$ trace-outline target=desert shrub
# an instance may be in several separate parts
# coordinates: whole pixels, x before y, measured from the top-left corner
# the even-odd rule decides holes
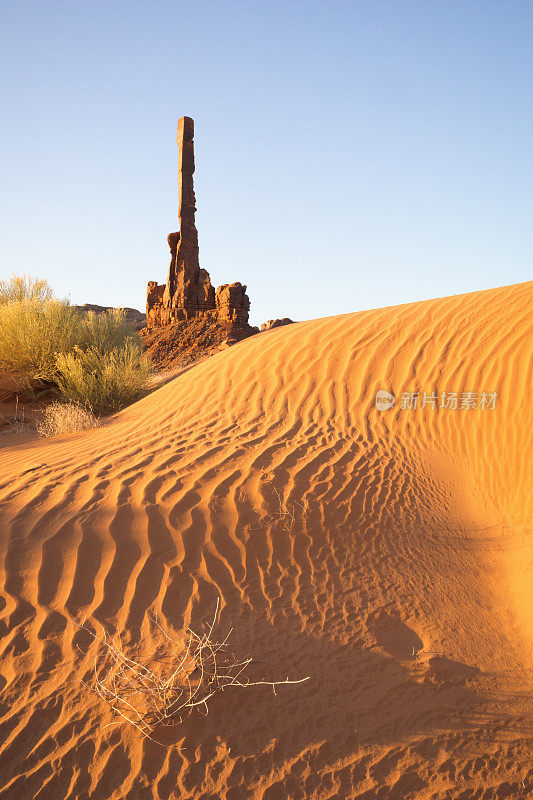
[[[19,276],[13,275],[9,281],[0,281],[0,305],[12,302],[27,300],[45,302],[52,299],[53,295],[52,289],[48,283],[42,279],[27,275]]]
[[[31,380],[53,380],[56,369],[56,360],[58,353],[66,353],[72,351],[80,337],[80,314],[65,301],[57,299],[45,299],[28,296],[0,304],[0,373],[12,373]]]
[[[140,336],[127,321],[123,310],[115,309],[101,314],[83,312],[71,306],[67,301],[54,298],[49,284],[37,278],[13,276],[9,282],[0,282],[0,373],[9,373],[23,389],[34,391],[44,385],[56,385],[61,397],[99,414],[115,412],[144,394],[150,368],[148,358],[142,355],[142,345]]]
[[[106,414],[113,413],[143,396],[148,391],[147,382],[151,370],[148,358],[142,354],[141,348],[135,341],[128,339],[121,345],[109,350],[99,350],[93,346],[85,350],[77,345],[73,352],[61,354],[56,359],[57,376],[56,380],[59,391],[63,398],[86,407],[96,414]]]
[[[78,345],[83,350],[92,349],[100,353],[111,351],[122,346],[125,342],[130,341],[140,348],[141,338],[126,319],[124,309],[112,309],[106,312],[98,314],[94,312],[84,312]]]
[[[63,434],[78,432],[97,427],[99,423],[97,418],[88,410],[74,403],[65,403],[55,402],[46,407],[41,418],[36,424],[38,433],[42,437],[46,437],[57,436]]]

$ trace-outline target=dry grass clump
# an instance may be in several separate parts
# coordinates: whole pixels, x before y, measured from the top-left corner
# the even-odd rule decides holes
[[[159,744],[157,731],[162,727],[178,725],[197,710],[207,714],[209,701],[218,693],[232,687],[244,688],[261,685],[271,686],[275,695],[277,686],[301,683],[309,679],[270,681],[250,681],[245,672],[253,659],[239,660],[229,652],[227,641],[232,631],[219,643],[213,639],[213,630],[218,617],[219,604],[217,600],[215,615],[205,633],[199,635],[188,628],[183,644],[178,644],[165,632],[156,619],[152,620],[164,637],[166,670],[162,668],[160,658],[145,665],[125,655],[121,646],[104,631],[102,638],[83,626],[99,644],[94,663],[94,689],[121,719],[131,724],[145,736]]]
[[[97,427],[99,423],[98,419],[88,410],[74,403],[66,403],[54,402],[46,407],[41,418],[36,424],[37,430],[40,437],[48,437],[71,433],[75,433]]]

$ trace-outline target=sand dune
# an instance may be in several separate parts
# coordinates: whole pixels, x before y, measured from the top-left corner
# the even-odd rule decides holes
[[[1,622],[0,799],[62,799],[243,798],[522,798],[533,788],[530,739],[533,624],[531,533],[532,415],[531,323],[533,282],[494,290],[301,323],[253,337],[191,369],[96,430],[54,441],[33,441],[0,450]],[[232,650],[254,658],[252,678],[312,677],[299,687],[231,689],[214,699],[207,718],[192,717],[169,733],[167,748],[144,739],[128,724],[106,726],[116,718],[89,687],[95,644],[74,622],[99,621],[141,656],[149,656],[159,642],[148,612],[157,613],[171,631],[201,624],[221,597],[221,631],[233,627]],[[477,408],[433,408],[429,395],[445,393],[477,392]],[[395,407],[379,411],[374,400],[379,389],[396,395]],[[401,407],[408,392],[419,392],[417,409]]]

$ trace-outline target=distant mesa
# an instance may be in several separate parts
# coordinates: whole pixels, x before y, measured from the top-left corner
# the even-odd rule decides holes
[[[276,319],[271,319],[266,322],[261,324],[261,332],[269,330],[278,327],[294,323],[294,321],[289,318],[280,318]]]
[[[193,181],[195,167],[194,154],[194,121],[188,117],[182,117],[178,123],[177,141],[179,149],[178,171],[179,215],[180,230],[169,234],[167,238],[171,255],[167,284],[160,285],[155,281],[148,281],[146,312],[146,324],[149,329],[168,325],[177,322],[191,319],[199,315],[208,315],[226,323],[232,323],[237,326],[247,326],[249,315],[250,302],[246,292],[247,287],[239,282],[222,285],[215,290],[211,283],[209,273],[199,265],[198,233],[195,224],[196,202]]]

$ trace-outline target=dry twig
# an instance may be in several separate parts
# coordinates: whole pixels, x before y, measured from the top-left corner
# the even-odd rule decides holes
[[[125,655],[121,647],[105,630],[101,638],[84,626],[78,626],[89,632],[98,645],[94,663],[94,689],[121,719],[130,723],[145,736],[159,744],[156,731],[162,726],[176,726],[197,710],[208,714],[208,701],[219,692],[231,687],[271,686],[275,695],[277,686],[301,683],[309,679],[270,681],[250,681],[244,672],[253,659],[239,660],[229,653],[227,643],[231,630],[221,642],[213,641],[213,631],[218,618],[219,600],[212,621],[204,634],[200,635],[188,628],[184,643],[178,648],[156,619],[152,620],[164,637],[170,665],[165,676],[160,669],[145,665]]]
[[[289,506],[279,489],[274,489],[277,499],[277,506],[274,513],[268,513],[262,521],[263,525],[266,523],[277,527],[291,536],[296,519],[296,508],[303,509],[303,505],[299,503],[294,502]],[[251,530],[262,530],[262,527]]]
[[[19,399],[17,395],[15,409],[12,415],[7,417],[0,413],[0,424],[9,426],[11,432],[19,434],[25,433],[29,426],[25,416],[24,406],[19,409]]]

